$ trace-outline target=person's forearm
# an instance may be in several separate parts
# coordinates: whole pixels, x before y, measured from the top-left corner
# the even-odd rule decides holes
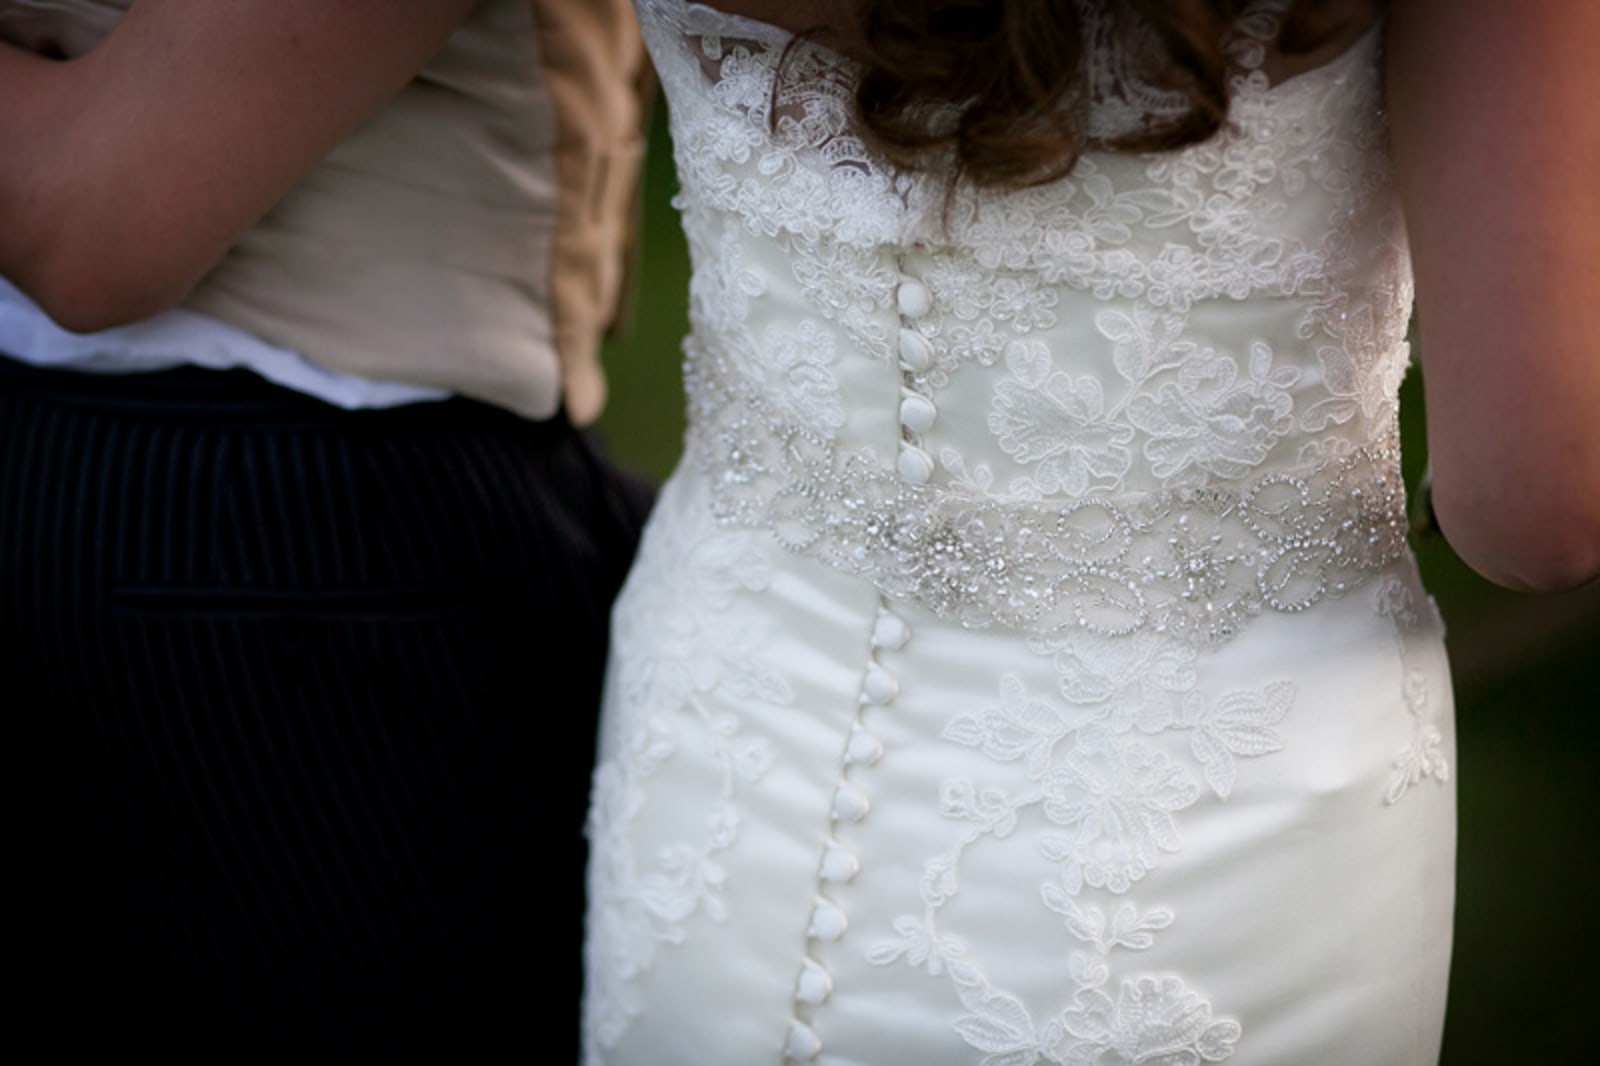
[[[214,259],[178,269],[163,239],[160,211],[140,190],[142,181],[151,180],[158,152],[129,152],[131,140],[110,107],[96,105],[103,92],[91,57],[66,60],[47,58],[10,44],[0,44],[0,122],[0,274],[27,294],[57,322],[69,329],[88,331],[137,320],[178,302]]]
[[[49,165],[49,153],[53,150],[50,130],[57,118],[50,112],[60,103],[51,81],[59,62],[37,56],[14,45],[0,41],[0,99],[7,102],[0,110],[0,274],[30,293],[34,289],[54,219],[43,176]]]
[[[331,6],[319,0],[243,0],[225,5],[146,0],[132,6],[99,45],[69,61],[49,61],[7,46],[0,59],[0,271],[67,329],[91,330],[135,320],[180,302],[229,247],[309,169],[395,92],[426,62],[470,9],[473,0],[350,0]]]
[[[1513,587],[1554,590],[1592,579],[1600,570],[1600,236],[1596,175],[1600,168],[1600,8],[1552,0],[1510,6],[1491,0],[1397,0],[1391,12],[1387,83],[1399,178],[1414,262],[1435,506],[1441,526],[1458,553],[1484,576]]]

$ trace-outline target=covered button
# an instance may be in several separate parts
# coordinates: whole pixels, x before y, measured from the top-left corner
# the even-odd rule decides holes
[[[884,749],[881,741],[872,733],[859,729],[853,733],[848,742],[846,752],[846,760],[853,765],[872,765],[882,757]]]
[[[903,444],[897,457],[896,467],[901,479],[913,484],[924,484],[931,478],[933,471],[933,461],[927,453],[912,445]]]
[[[826,969],[810,958],[806,958],[800,975],[797,981],[795,997],[801,1002],[813,1006],[822,1004],[831,995],[833,984],[831,976]]]
[[[821,866],[821,875],[824,880],[836,884],[849,882],[859,873],[860,867],[859,858],[847,848],[837,842],[831,842],[824,853]]]
[[[821,1050],[821,1041],[810,1027],[796,1020],[791,1022],[785,1045],[785,1054],[790,1060],[807,1061],[814,1060]]]
[[[920,395],[912,394],[903,397],[899,410],[900,422],[909,430],[916,433],[923,433],[932,427],[937,415],[937,409],[929,399]]]
[[[841,781],[836,788],[833,799],[832,815],[837,821],[854,822],[861,820],[868,812],[870,804],[864,793],[849,781]]]
[[[926,371],[931,365],[933,358],[933,350],[930,342],[914,330],[902,329],[899,335],[898,344],[900,359],[905,367],[916,372]]]
[[[887,610],[881,610],[873,625],[872,640],[873,646],[881,649],[898,650],[906,644],[910,636],[910,629],[907,623],[897,615]]]
[[[909,318],[919,318],[928,314],[932,307],[932,302],[927,289],[919,280],[908,278],[901,281],[897,291],[897,302],[900,313]]]
[[[862,687],[862,694],[868,703],[882,706],[892,702],[899,690],[898,682],[892,673],[877,663],[871,663],[867,668]]]
[[[844,933],[848,924],[846,917],[842,909],[827,900],[819,899],[816,903],[808,930],[808,935],[821,941],[837,941]]]

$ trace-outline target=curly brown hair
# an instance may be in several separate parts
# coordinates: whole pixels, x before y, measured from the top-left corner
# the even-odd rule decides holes
[[[1180,93],[1189,105],[1177,114],[1149,116],[1143,126],[1092,144],[1087,131],[1086,45],[1078,4],[1064,0],[856,0],[847,40],[864,64],[856,92],[857,119],[862,133],[893,162],[913,170],[955,162],[956,176],[986,186],[1021,187],[1064,177],[1088,147],[1135,153],[1171,149],[1206,140],[1227,120],[1231,67],[1227,47],[1250,0],[1105,0],[1105,9],[1118,29],[1139,27],[1149,46],[1130,53],[1133,75],[1150,87]],[[1282,22],[1275,49],[1283,55],[1310,54],[1356,23],[1369,21],[1384,0],[1293,0]]]

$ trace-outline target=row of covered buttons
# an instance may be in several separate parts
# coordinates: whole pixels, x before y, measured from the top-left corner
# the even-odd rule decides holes
[[[859,701],[864,708],[888,706],[899,692],[897,678],[875,658],[877,652],[901,649],[911,636],[909,626],[889,609],[881,607],[873,625],[872,644],[876,654],[863,676]],[[813,1008],[825,1003],[833,991],[833,977],[822,963],[808,955],[804,960],[793,995],[797,1003]],[[859,873],[859,857],[835,837],[830,837],[822,856],[819,873],[824,893],[828,885],[848,883]],[[870,802],[865,790],[842,774],[834,792],[831,815],[835,828],[859,822],[869,813]],[[841,938],[849,925],[845,911],[836,903],[819,892],[806,934],[819,943],[832,943]],[[859,720],[853,725],[844,755],[845,771],[874,765],[884,753],[882,742]],[[792,1020],[784,1051],[790,1061],[811,1061],[821,1052],[821,1041],[812,1027],[798,1018]]]
[[[938,415],[937,407],[930,398],[911,388],[903,388],[899,408],[899,422],[909,434],[919,435],[931,429]],[[902,370],[912,374],[922,374],[932,365],[934,353],[932,343],[912,326],[902,325],[898,339],[898,348]],[[914,322],[927,316],[932,311],[932,299],[925,285],[915,278],[903,277],[897,289],[897,306],[902,318]],[[905,481],[915,484],[925,484],[932,476],[934,464],[927,452],[909,440],[902,440],[896,462],[897,472]]]

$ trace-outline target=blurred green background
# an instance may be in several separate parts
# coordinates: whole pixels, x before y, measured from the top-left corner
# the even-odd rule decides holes
[[[1525,597],[1489,585],[1462,564],[1436,535],[1415,545],[1424,574],[1447,622],[1457,701],[1460,820],[1456,938],[1442,1066],[1550,1066],[1591,1062],[1595,1054],[1590,1013],[1600,994],[1600,968],[1587,954],[1600,948],[1596,895],[1600,788],[1593,768],[1600,745],[1600,586],[1554,596]],[[617,459],[660,480],[679,455],[683,426],[680,341],[687,330],[687,254],[670,198],[675,189],[668,140],[659,110],[646,162],[641,259],[632,323],[606,350],[613,394],[601,426]],[[1415,485],[1425,459],[1418,373],[1412,372],[1402,397],[1408,483]]]

